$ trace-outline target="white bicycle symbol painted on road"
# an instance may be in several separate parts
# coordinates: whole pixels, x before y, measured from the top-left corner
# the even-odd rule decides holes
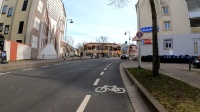
[[[102,93],[108,91],[106,90],[114,91],[116,93],[125,93],[125,89],[121,88],[119,88],[115,85],[111,86],[105,85],[102,87],[98,87],[94,90],[97,92]]]

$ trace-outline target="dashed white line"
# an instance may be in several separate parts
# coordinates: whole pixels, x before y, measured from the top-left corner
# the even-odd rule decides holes
[[[97,85],[100,80],[101,79],[96,79],[96,80],[93,85]]]
[[[12,72],[7,72],[5,73],[0,73],[0,77],[2,75],[9,74]]]
[[[48,67],[50,65],[45,65],[47,66],[40,66],[43,67]]]
[[[26,69],[24,69],[21,71],[26,71],[34,69],[35,68],[30,68]]]
[[[86,95],[83,101],[76,112],[83,112],[87,104],[88,103],[91,96],[92,95]]]
[[[61,63],[57,64],[54,65],[60,65]]]
[[[102,71],[100,75],[103,75],[105,73],[103,72]]]
[[[106,70],[107,70],[107,68],[103,69]]]

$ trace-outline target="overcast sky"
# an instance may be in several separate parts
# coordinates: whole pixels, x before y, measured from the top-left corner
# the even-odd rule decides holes
[[[74,24],[70,24],[68,20],[67,27],[67,36],[71,36],[73,38],[74,42],[73,46],[76,46],[78,42],[82,43],[83,41],[90,42],[96,42],[96,39],[100,37],[101,36],[107,36],[108,38],[108,42],[123,43],[129,39],[128,35],[124,35],[125,31],[130,31],[131,38],[132,37],[134,37],[137,30],[137,21],[135,7],[137,0],[130,0],[130,3],[126,6],[128,7],[118,9],[113,6],[108,5],[109,1],[110,0],[63,0],[64,3],[67,16],[67,19],[73,19]]]

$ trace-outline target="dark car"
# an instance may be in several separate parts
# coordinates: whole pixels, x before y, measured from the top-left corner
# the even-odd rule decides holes
[[[200,58],[197,58],[193,60],[193,63],[192,61],[193,66],[198,67],[200,67]]]
[[[123,59],[127,60],[128,58],[129,57],[125,54],[122,54],[121,57],[122,60],[125,60]]]

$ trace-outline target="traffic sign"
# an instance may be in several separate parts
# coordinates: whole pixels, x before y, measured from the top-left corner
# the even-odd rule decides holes
[[[143,36],[143,33],[140,31],[139,30],[136,34],[137,37],[140,38]]]

